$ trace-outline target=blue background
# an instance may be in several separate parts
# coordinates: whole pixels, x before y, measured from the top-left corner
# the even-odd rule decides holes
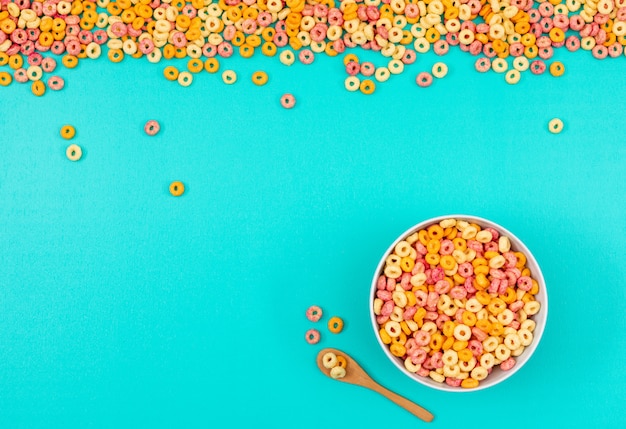
[[[345,91],[342,57],[317,56],[313,65],[282,66],[276,57],[231,58],[220,63],[240,76],[235,85],[224,85],[220,76],[201,73],[187,89],[165,80],[161,72],[167,63],[184,67],[184,60],[153,64],[141,59],[83,61],[76,69],[57,71],[67,80],[65,90],[34,98],[28,86],[15,83],[0,91],[0,428],[241,427],[416,427],[426,424],[372,391],[324,378],[315,365],[315,355],[324,347],[340,348],[357,359],[378,382],[434,412],[433,427],[535,426],[624,428],[625,291],[626,259],[624,255],[626,154],[624,142],[625,57],[595,61],[588,52],[556,52],[567,68],[562,78],[524,73],[519,85],[507,85],[502,74],[475,72],[473,56],[454,49],[443,58],[428,52],[369,96]],[[524,240],[541,264],[550,296],[549,320],[542,342],[528,364],[507,381],[489,390],[459,394],[433,391],[405,377],[385,357],[372,332],[368,313],[370,280],[381,255],[398,234],[426,218],[451,213],[468,213],[496,221]],[[59,129],[66,124],[74,124],[84,157],[77,163],[68,162]],[[449,66],[449,75],[427,88],[416,87],[414,77],[441,59]],[[324,308],[324,319],[316,325],[304,318],[306,309],[314,303]],[[346,328],[336,336],[325,325],[332,314],[343,317]],[[271,81],[261,88],[251,84],[250,75],[257,70],[267,70]],[[176,179],[185,182],[186,192],[180,199],[170,196],[167,185]],[[145,136],[142,125],[153,118],[163,127],[156,137]],[[285,91],[296,95],[297,107],[286,111],[278,102]],[[555,116],[566,123],[562,134],[549,134],[546,124]],[[303,333],[316,326],[323,336],[317,345],[306,344]],[[356,51],[362,58],[384,65],[383,57]]]

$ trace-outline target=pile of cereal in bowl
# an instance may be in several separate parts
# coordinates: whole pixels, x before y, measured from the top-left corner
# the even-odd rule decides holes
[[[542,335],[547,315],[547,297],[543,276],[534,257],[522,242],[510,232],[490,221],[477,217],[460,215],[439,217],[420,223],[403,234],[392,244],[381,260],[372,282],[372,298],[370,312],[378,341],[387,355],[397,367],[423,384],[443,390],[460,391],[489,387],[509,377],[525,363],[534,351]]]

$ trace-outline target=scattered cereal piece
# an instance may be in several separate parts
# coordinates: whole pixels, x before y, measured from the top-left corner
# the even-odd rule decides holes
[[[280,101],[282,106],[286,109],[290,109],[294,107],[296,102],[295,98],[292,94],[288,93],[286,93],[281,97]]]
[[[147,121],[144,127],[144,130],[147,135],[152,136],[156,135],[160,130],[160,124],[155,120],[151,120]]]
[[[306,341],[310,344],[315,344],[319,342],[320,340],[320,333],[318,330],[314,329],[310,329],[306,332],[305,337]]]
[[[72,144],[67,147],[66,151],[66,155],[68,159],[75,162],[76,161],[80,160],[82,156],[82,151],[81,147],[75,144]]]
[[[61,136],[65,139],[72,139],[75,135],[75,128],[71,125],[66,125],[61,128],[60,132]]]
[[[306,312],[306,316],[310,321],[315,322],[319,321],[321,318],[323,314],[321,307],[320,307],[316,305],[312,305],[312,306],[308,308]]]
[[[549,71],[552,76],[559,77],[563,75],[565,71],[565,68],[563,64],[559,61],[555,61],[551,63],[549,67]]]
[[[181,86],[186,87],[190,86],[193,81],[193,76],[190,72],[186,71],[181,71],[183,72],[180,72],[177,78],[177,81]]]
[[[257,71],[253,73],[252,78],[252,82],[256,85],[261,86],[265,85],[268,81],[268,76],[266,72],[262,71]]]
[[[553,118],[548,124],[548,128],[550,132],[556,134],[560,133],[563,129],[564,125],[561,119],[557,118]]]
[[[175,181],[170,184],[169,188],[170,194],[176,197],[177,197],[181,196],[184,192],[185,191],[185,187],[183,183],[179,181]]]
[[[438,78],[442,78],[446,76],[448,72],[448,68],[446,64],[442,62],[438,62],[433,65],[432,69],[432,73],[434,77]]]
[[[416,80],[416,82],[418,86],[423,87],[427,87],[431,85],[433,80],[433,78],[431,74],[427,72],[421,72],[417,75]]]
[[[331,332],[336,334],[341,332],[344,324],[342,319],[336,316],[333,317],[328,320],[328,328]]]
[[[222,74],[222,79],[225,84],[234,84],[237,80],[237,75],[235,71],[231,70],[225,70]]]

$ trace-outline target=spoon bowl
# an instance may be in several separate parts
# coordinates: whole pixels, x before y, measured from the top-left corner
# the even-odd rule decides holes
[[[384,396],[390,400],[426,422],[431,422],[434,417],[430,412],[418,405],[384,387],[371,378],[367,373],[356,361],[343,351],[331,348],[325,348],[320,351],[317,356],[316,361],[319,368],[323,374],[338,381],[361,386],[372,390]],[[324,355],[329,352],[333,353],[337,356],[342,356],[346,361],[345,376],[340,378],[333,378],[330,373],[331,369],[325,367],[323,361]]]

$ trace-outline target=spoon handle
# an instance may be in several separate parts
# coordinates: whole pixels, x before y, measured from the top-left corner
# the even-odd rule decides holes
[[[368,387],[384,396],[393,402],[402,407],[414,415],[426,422],[431,422],[434,418],[433,414],[428,411],[420,406],[397,394],[391,391],[376,382],[372,382]]]

